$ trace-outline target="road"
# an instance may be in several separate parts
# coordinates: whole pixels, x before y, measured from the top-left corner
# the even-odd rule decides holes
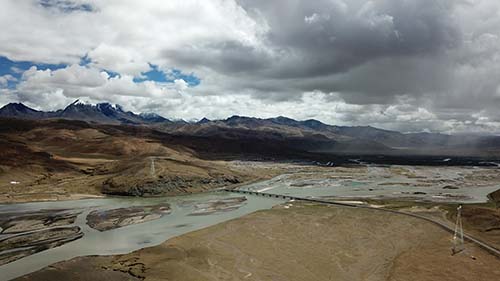
[[[444,223],[434,219],[416,214],[402,211],[358,205],[325,200],[312,198],[307,198],[276,194],[243,190],[235,189],[221,189],[221,191],[267,197],[282,198],[280,199],[302,201],[324,204],[340,206],[344,207],[359,208],[363,208],[409,216],[427,221],[432,223],[453,234],[455,229]],[[464,233],[464,239],[470,242],[474,243],[485,250],[494,255],[498,258],[500,258],[500,250],[495,247],[475,238],[468,234]]]

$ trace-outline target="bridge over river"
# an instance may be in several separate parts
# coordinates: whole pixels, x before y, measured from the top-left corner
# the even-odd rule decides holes
[[[434,224],[443,229],[453,234],[455,230],[453,227],[446,224],[440,221],[431,218],[416,214],[407,212],[383,208],[378,208],[367,206],[353,204],[327,200],[309,197],[299,197],[286,195],[252,191],[247,190],[233,189],[220,189],[220,191],[250,195],[267,197],[276,198],[287,200],[291,200],[338,206],[342,207],[359,208],[370,209],[378,211],[385,212],[393,213],[401,215],[410,216],[415,218],[424,220]],[[500,249],[488,244],[485,242],[471,236],[471,235],[464,233],[464,239],[479,246],[491,254],[495,255],[498,258],[500,258]]]

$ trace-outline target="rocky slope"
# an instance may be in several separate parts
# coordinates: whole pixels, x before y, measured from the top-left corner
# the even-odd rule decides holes
[[[174,194],[196,192],[246,181],[257,177],[250,169],[248,173],[234,170],[225,162],[200,159],[197,152],[188,146],[196,147],[199,141],[173,137],[147,128],[125,126],[93,125],[85,122],[61,120],[36,121],[9,119],[0,119],[0,142],[2,146],[2,156],[0,160],[0,201],[23,201],[67,198],[70,194],[111,194],[140,196]]]

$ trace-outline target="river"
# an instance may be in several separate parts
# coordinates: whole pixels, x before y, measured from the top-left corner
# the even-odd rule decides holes
[[[0,205],[0,213],[25,212],[53,209],[69,209],[81,211],[73,225],[79,226],[84,234],[81,239],[31,255],[7,264],[0,266],[0,281],[9,280],[35,271],[54,263],[81,256],[92,255],[102,255],[125,254],[143,248],[157,245],[173,237],[177,236],[251,213],[258,210],[270,208],[275,205],[283,202],[283,200],[250,196],[240,208],[228,211],[196,216],[190,215],[195,209],[195,204],[215,200],[225,199],[239,196],[222,192],[209,193],[161,198],[113,198],[66,201],[25,203],[21,204],[10,204]],[[136,206],[143,206],[160,203],[168,203],[171,207],[171,213],[159,219],[101,232],[89,227],[86,222],[86,216],[90,211]]]
[[[170,238],[213,225],[282,203],[281,199],[256,196],[246,196],[247,200],[238,208],[202,215],[192,215],[198,204],[241,196],[223,192],[214,192],[192,195],[158,198],[135,198],[117,197],[71,201],[41,202],[0,205],[0,214],[26,212],[38,212],[51,209],[68,209],[81,212],[72,225],[81,227],[84,237],[72,242],[28,256],[10,263],[0,266],[0,281],[12,279],[40,269],[54,263],[80,256],[124,254],[136,250],[157,245]],[[471,185],[464,175],[478,172],[480,170],[467,168],[431,168],[405,169],[416,174],[412,177],[398,175],[385,168],[368,167],[368,170],[357,173],[350,172],[342,177],[334,177],[340,172],[330,173],[294,173],[281,175],[269,180],[245,186],[241,189],[302,197],[373,198],[397,199],[408,198],[418,201],[427,201],[447,203],[471,203],[486,202],[487,194],[500,188],[495,181],[485,185]],[[86,222],[87,214],[95,210],[113,209],[134,206],[145,206],[168,202],[171,208],[171,213],[155,220],[100,232],[88,226]],[[490,170],[494,174],[498,170]],[[448,189],[451,184],[454,189]]]

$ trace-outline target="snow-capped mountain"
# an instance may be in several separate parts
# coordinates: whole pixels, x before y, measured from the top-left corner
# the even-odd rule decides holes
[[[11,103],[6,105],[0,109],[0,117],[4,117],[28,119],[59,119],[57,118],[64,119],[81,120],[91,122],[110,124],[147,124],[164,122],[168,122],[169,120],[153,113],[148,113],[136,114],[130,111],[124,111],[120,105],[113,105],[109,103],[90,104],[77,100],[61,110],[48,112],[38,111],[30,108],[21,103]]]

